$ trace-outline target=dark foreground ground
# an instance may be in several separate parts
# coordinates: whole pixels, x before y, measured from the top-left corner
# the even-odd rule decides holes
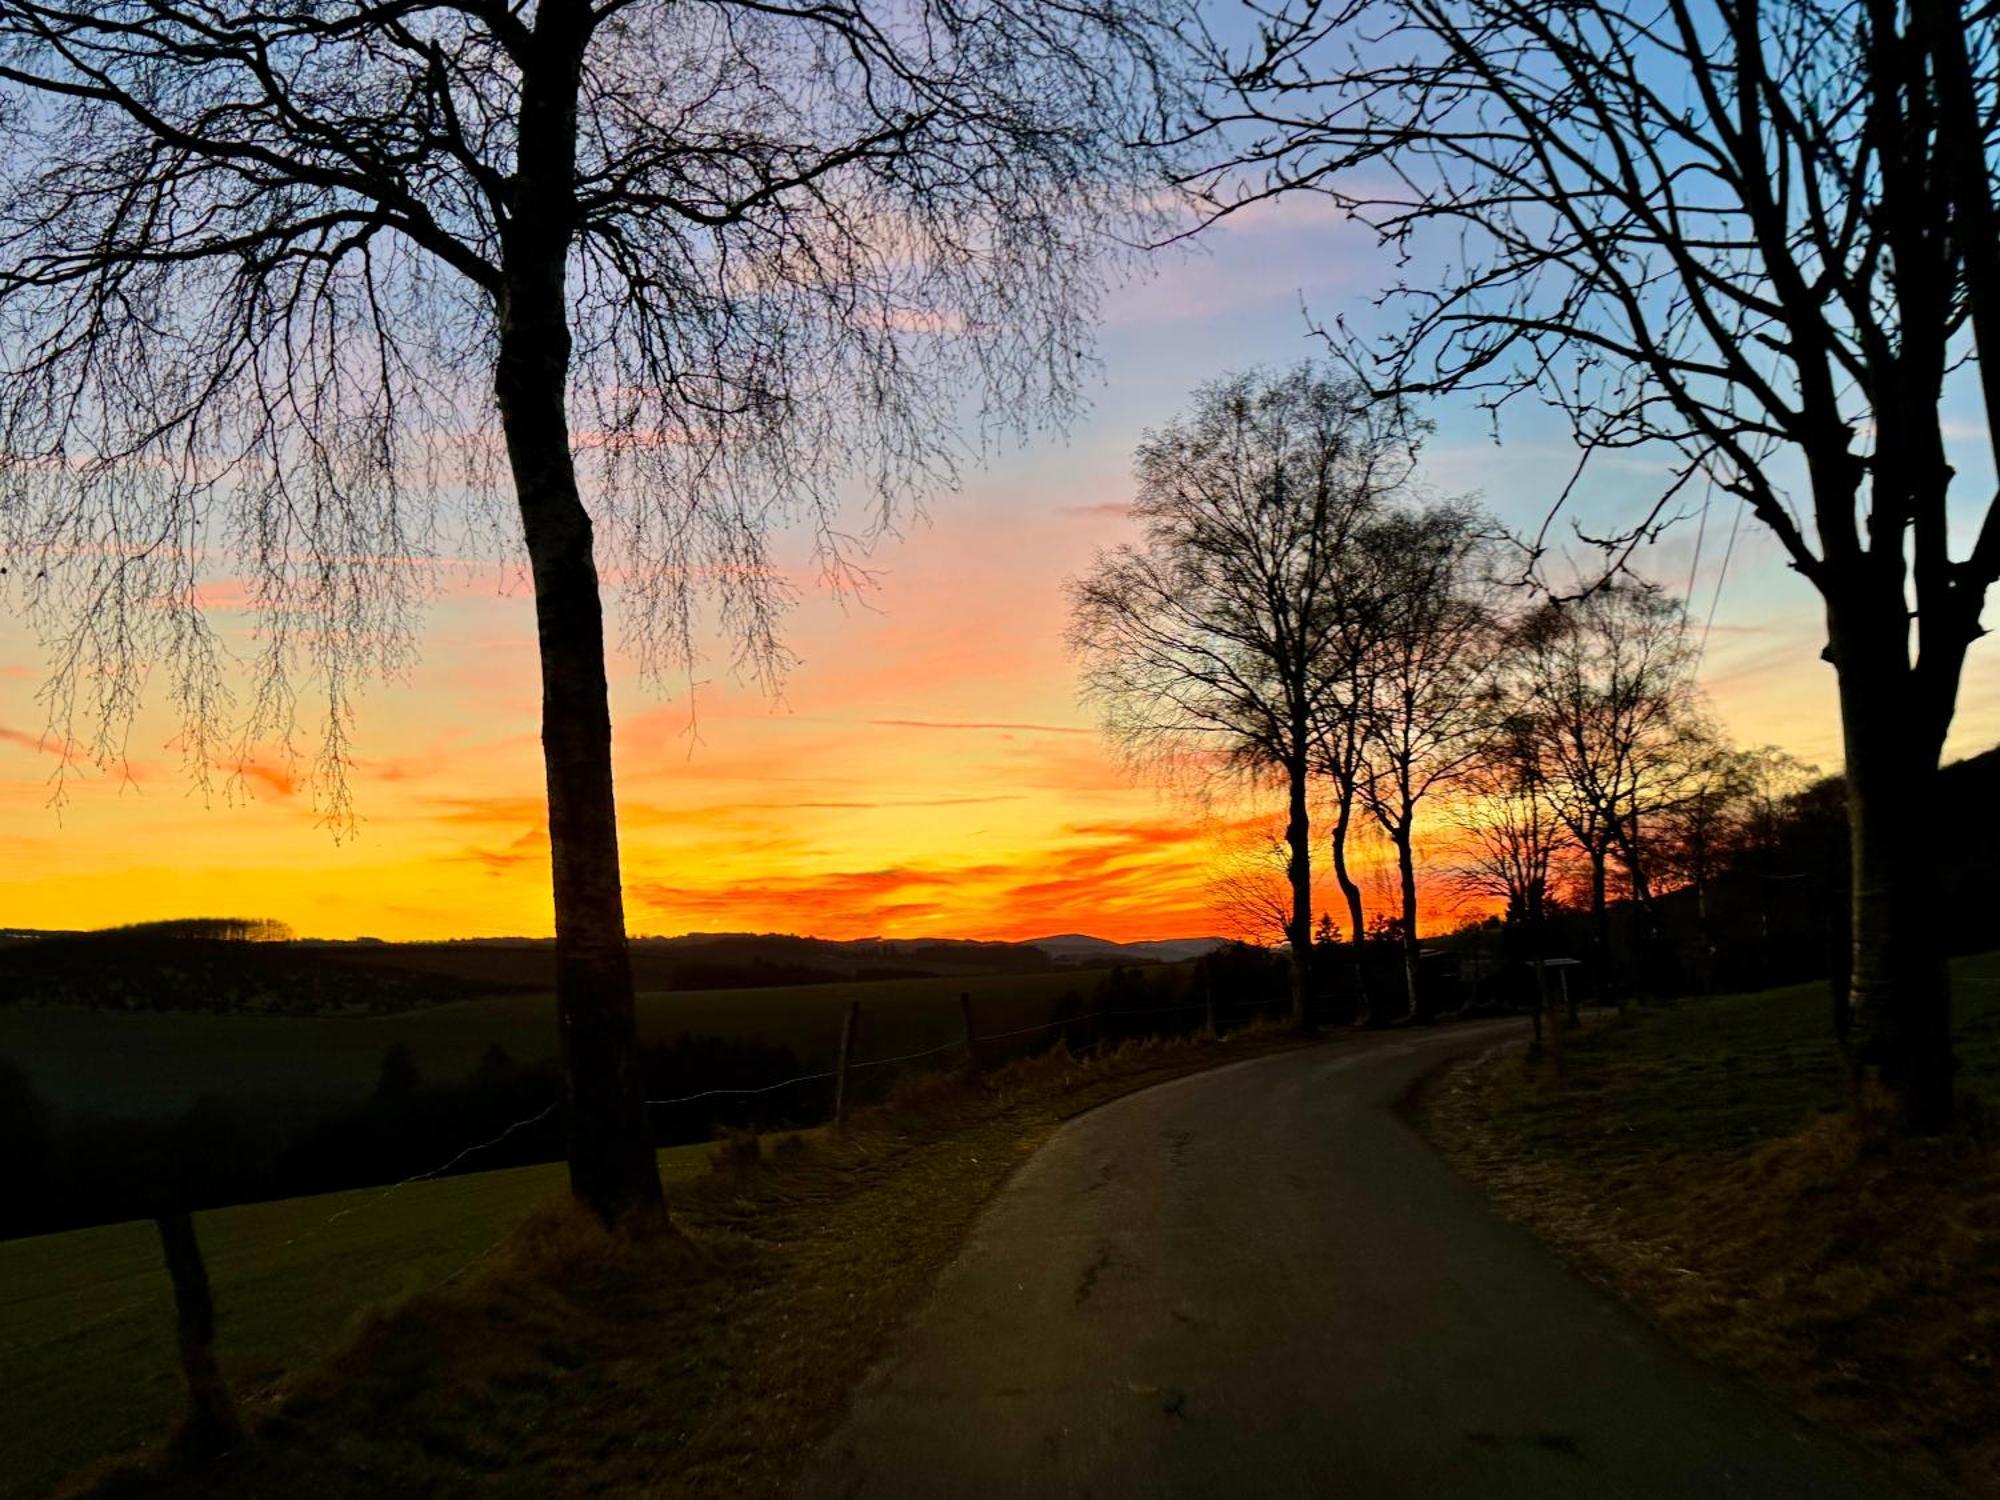
[[[1568,1048],[1566,1071],[1511,1044],[1457,1061],[1426,1086],[1417,1111],[1432,1141],[1508,1215],[1528,1225],[1582,1274],[1609,1287],[1705,1360],[1741,1374],[1800,1412],[1968,1495],[2000,1497],[2000,1055],[2000,954],[1954,961],[1954,1026],[1960,1096],[1957,1128],[1941,1137],[1909,1138],[1850,1108],[1848,1072],[1832,1038],[1826,985],[1678,1001],[1594,1017]]]
[[[1680,1353],[1644,1323],[1561,1267],[1541,1244],[1505,1222],[1410,1129],[1395,1108],[1414,1082],[1455,1054],[1490,1047],[1519,1026],[1512,1022],[1291,1052],[1188,1078],[1123,1099],[1065,1125],[998,1195],[805,1478],[809,1496],[1374,1496],[1855,1496],[1909,1493],[1881,1469]]]

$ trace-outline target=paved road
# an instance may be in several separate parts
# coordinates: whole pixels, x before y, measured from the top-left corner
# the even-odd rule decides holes
[[[1867,1465],[1676,1352],[1642,1323],[1565,1271],[1527,1234],[1498,1220],[1392,1111],[1409,1084],[1447,1056],[1503,1037],[1503,1024],[1361,1039],[1269,1057],[1137,1093],[1069,1123],[1000,1193],[889,1358],[865,1382],[848,1422],[816,1459],[805,1486],[809,1497],[1049,1497],[1420,1496],[1841,1497],[1900,1493]]]

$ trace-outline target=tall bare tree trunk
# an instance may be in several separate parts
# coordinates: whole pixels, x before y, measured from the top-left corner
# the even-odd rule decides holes
[[[1629,814],[1615,824],[1622,859],[1626,867],[1632,911],[1633,950],[1636,962],[1635,990],[1656,997],[1663,993],[1661,986],[1667,982],[1664,939],[1657,906],[1646,870],[1636,814]]]
[[[1365,952],[1365,916],[1361,891],[1347,865],[1347,841],[1353,822],[1354,791],[1351,782],[1341,787],[1331,841],[1332,863],[1337,883],[1343,895],[1348,917],[1348,945],[1356,991],[1357,1018],[1363,1021],[1373,1021],[1367,978]]]
[[[1930,843],[1939,829],[1936,791],[1943,735],[1941,718],[1927,702],[1892,619],[1855,620],[1859,607],[1829,604],[1831,652],[1838,670],[1844,738],[1852,884],[1849,1053],[1858,1081],[1913,1130],[1938,1132],[1952,1124],[1955,1060],[1951,1043],[1949,980],[1937,927],[1936,880]],[[1899,592],[1876,613],[1902,608]]]
[[[1409,1020],[1422,1020],[1420,1001],[1420,973],[1418,923],[1418,901],[1410,827],[1407,817],[1393,839],[1397,851],[1402,911],[1401,947],[1407,994]]]
[[[189,1213],[185,1211],[166,1212],[155,1217],[175,1302],[180,1357],[187,1388],[188,1410],[175,1440],[190,1455],[209,1457],[229,1449],[242,1438],[243,1428],[213,1351],[214,1313],[209,1280]]]
[[[1308,805],[1308,766],[1302,751],[1287,762],[1288,804],[1287,842],[1289,851],[1288,872],[1291,902],[1290,917],[1287,928],[1290,951],[1290,976],[1293,1026],[1302,1031],[1311,1029],[1308,1010],[1311,964],[1311,832]],[[1306,742],[1303,724],[1297,725],[1294,743],[1301,746]]]
[[[637,1064],[633,984],[623,913],[602,610],[591,523],[578,491],[565,407],[570,352],[565,275],[573,219],[577,77],[582,39],[567,37],[554,6],[543,9],[535,31],[549,50],[524,81],[516,213],[506,238],[496,394],[534,582],[543,694],[542,737],[546,775],[556,935],[557,1005],[564,1073],[568,1154],[572,1192],[608,1224],[663,1201]]]

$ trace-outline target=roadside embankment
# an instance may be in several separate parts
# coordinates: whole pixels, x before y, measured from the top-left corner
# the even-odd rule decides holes
[[[1700,1357],[1742,1373],[1805,1415],[1968,1493],[2000,1496],[2000,1081],[2000,954],[1954,965],[1962,1111],[1957,1134],[1937,1140],[1891,1140],[1847,1112],[1845,1072],[1831,1036],[1824,985],[1685,1001],[1605,1017],[1570,1037],[1561,1081],[1549,1057],[1530,1063],[1520,1043],[1492,1049],[1443,1070],[1413,1103],[1430,1138],[1507,1213],[1533,1229],[1586,1275],[1614,1289]]]

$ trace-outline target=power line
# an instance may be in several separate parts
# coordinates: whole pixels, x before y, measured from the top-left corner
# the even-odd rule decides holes
[[[1744,507],[1740,500],[1732,520],[1732,524],[1700,644],[1700,653],[1704,655],[1719,603],[1739,529]]]

